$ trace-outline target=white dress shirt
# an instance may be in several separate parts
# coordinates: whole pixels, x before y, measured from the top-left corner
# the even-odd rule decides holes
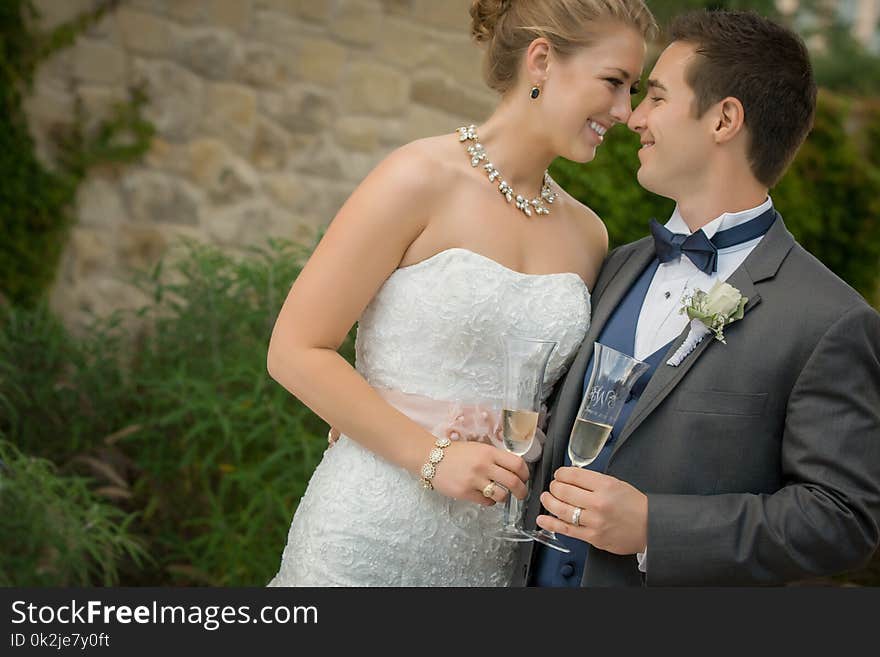
[[[686,314],[679,314],[683,297],[697,289],[708,291],[718,281],[726,281],[743,262],[763,237],[759,237],[747,242],[718,250],[717,271],[713,274],[706,274],[696,267],[686,255],[682,255],[679,259],[660,264],[651,282],[638,318],[635,340],[634,356],[641,360],[649,356],[681,334],[690,320]],[[769,196],[764,203],[754,208],[736,213],[724,213],[701,228],[710,240],[717,232],[735,227],[759,216],[772,207],[772,201]],[[690,235],[691,233],[677,206],[665,227],[674,233]],[[646,552],[637,554],[640,571],[646,572],[645,564]]]

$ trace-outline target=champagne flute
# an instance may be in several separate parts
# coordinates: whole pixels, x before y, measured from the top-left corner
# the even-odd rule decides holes
[[[594,342],[593,368],[569,438],[567,452],[573,467],[584,467],[590,464],[597,458],[608,439],[633,386],[645,371],[649,369],[649,365],[600,343]],[[542,530],[534,535],[534,539],[545,544],[557,539],[554,531]]]
[[[649,367],[650,365],[597,342],[594,344],[593,369],[573,427],[571,431],[568,446],[568,457],[574,467],[583,467],[589,465],[596,459],[606,443],[634,384]]]
[[[504,335],[503,339],[505,359],[504,376],[504,394],[502,412],[502,445],[505,450],[520,456],[526,455],[532,445],[536,435],[546,367],[558,342],[510,335]],[[494,535],[504,540],[520,542],[532,540],[530,535],[519,526],[520,507],[512,514],[512,495],[509,490],[505,503],[503,527]]]

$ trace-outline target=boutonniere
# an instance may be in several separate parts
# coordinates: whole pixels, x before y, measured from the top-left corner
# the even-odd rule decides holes
[[[726,326],[742,318],[748,298],[744,297],[738,289],[726,283],[718,281],[707,293],[697,288],[692,295],[682,298],[683,305],[678,314],[686,313],[691,320],[689,332],[684,342],[666,363],[671,366],[678,366],[708,334],[713,333],[716,339],[726,344],[723,331]]]

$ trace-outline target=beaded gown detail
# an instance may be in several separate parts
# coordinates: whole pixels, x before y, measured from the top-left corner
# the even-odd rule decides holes
[[[416,264],[394,270],[359,319],[356,342],[356,368],[374,388],[405,393],[443,402],[477,404],[501,408],[503,379],[503,351],[499,336],[508,333],[559,341],[546,370],[543,400],[571,363],[590,322],[590,294],[582,279],[575,273],[527,274],[512,270],[487,257],[463,248],[450,248]],[[446,497],[436,491],[423,489],[417,476],[397,467],[343,435],[322,457],[295,512],[278,572],[268,586],[507,586],[511,578],[515,544],[494,539],[490,535],[501,526],[503,504],[487,507]]]

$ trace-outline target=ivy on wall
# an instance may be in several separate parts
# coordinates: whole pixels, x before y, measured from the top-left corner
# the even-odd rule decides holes
[[[94,9],[46,33],[37,30],[38,11],[30,0],[4,0],[0,5],[0,114],[3,118],[0,128],[0,236],[0,296],[15,304],[31,306],[43,297],[52,283],[73,217],[73,207],[78,187],[93,166],[128,163],[138,159],[148,150],[154,131],[152,125],[143,118],[141,111],[146,99],[141,89],[132,89],[129,102],[116,106],[111,116],[92,130],[86,131],[82,109],[77,103],[72,128],[55,131],[54,137],[58,152],[57,165],[50,169],[38,159],[23,107],[24,96],[30,90],[37,67],[51,55],[73,44],[77,36],[115,9],[120,0],[97,1]]]

